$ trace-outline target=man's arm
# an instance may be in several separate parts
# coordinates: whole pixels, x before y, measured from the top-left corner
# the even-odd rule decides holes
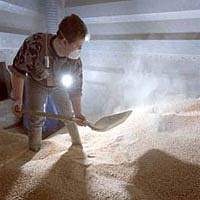
[[[16,111],[18,111],[18,112],[22,110],[23,102],[23,97],[24,83],[24,79],[21,77],[17,76],[14,74],[12,74],[11,80],[12,84],[13,94],[15,99],[15,103],[13,104],[12,109],[13,113],[18,117],[22,117],[22,114],[17,113]]]
[[[17,76],[14,74],[12,74],[12,83],[13,93],[15,100],[17,100],[21,102],[23,102],[23,97],[24,83],[24,79],[21,77]]]
[[[38,57],[42,51],[38,50],[43,47],[42,44],[42,34],[37,33],[25,39],[22,45],[18,51],[13,61],[13,64],[8,67],[9,69],[12,73],[12,80],[13,94],[16,101],[13,106],[13,111],[17,111],[16,110],[20,111],[22,107],[23,102],[24,82],[25,78],[26,80],[27,75],[33,71],[36,71],[36,68],[35,68]],[[37,55],[37,60],[36,58]]]
[[[82,70],[82,63],[80,59],[79,59],[76,64],[78,64],[74,67],[76,67],[76,72],[73,76],[74,81],[72,86],[73,87],[69,88],[69,96],[72,103],[73,109],[75,113],[75,115],[81,115],[82,113],[81,104],[82,88],[83,77]]]
[[[82,114],[81,103],[81,96],[75,96],[71,98],[71,100],[73,108],[74,111],[76,116],[77,116]]]
[[[77,121],[77,124],[82,126],[86,126],[87,124],[87,122],[84,115],[82,113],[82,103],[81,105],[82,88],[83,77],[82,70],[82,63],[80,59],[77,62],[76,69],[76,73],[74,75],[74,82],[72,86],[68,91],[69,93],[69,97],[71,101],[75,115],[75,117],[79,119],[79,121]]]
[[[78,96],[70,98],[72,103],[73,109],[75,113],[75,117],[79,119],[79,121],[75,122],[79,125],[82,126],[86,126],[87,124],[86,118],[85,117],[82,113],[81,104],[81,96]]]

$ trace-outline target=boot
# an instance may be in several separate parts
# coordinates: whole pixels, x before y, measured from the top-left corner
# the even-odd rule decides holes
[[[82,146],[81,140],[79,134],[78,128],[76,124],[74,123],[69,123],[67,126],[67,128],[71,137],[71,140],[73,145],[78,145]]]
[[[42,130],[30,130],[29,132],[28,130],[29,145],[29,149],[35,152],[38,152],[39,151],[41,147],[42,135]]]

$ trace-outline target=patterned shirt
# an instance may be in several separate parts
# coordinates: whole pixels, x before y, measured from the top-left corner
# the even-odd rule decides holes
[[[73,83],[71,87],[67,90],[69,93],[70,97],[77,96],[82,96],[82,82],[83,78],[82,71],[82,64],[81,59],[76,59],[78,60],[71,59],[64,57],[60,57],[56,52],[53,47],[53,41],[56,36],[52,34],[36,33],[26,39],[25,40],[20,48],[17,53],[13,61],[13,65],[9,66],[10,71],[16,75],[21,77],[25,79],[28,76],[38,82],[42,85],[48,87],[59,87],[61,83],[60,80],[64,74],[70,74],[73,79]],[[49,57],[49,67],[47,67],[45,57],[47,54]]]

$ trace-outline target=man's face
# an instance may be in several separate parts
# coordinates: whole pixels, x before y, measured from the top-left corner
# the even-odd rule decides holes
[[[84,39],[77,39],[76,41],[72,43],[68,43],[70,48],[72,51],[76,50],[81,49],[84,42]]]
[[[84,42],[84,39],[78,39],[74,42],[70,43],[65,39],[63,41],[63,45],[66,53],[70,53],[74,51],[79,49],[80,50],[81,49]]]

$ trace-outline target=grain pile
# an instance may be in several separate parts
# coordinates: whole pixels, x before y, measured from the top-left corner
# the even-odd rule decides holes
[[[69,136],[64,129],[45,140],[43,140],[42,149],[36,154],[28,150],[27,143],[27,136],[2,130],[0,132],[0,199],[11,200],[17,199],[42,200],[102,200],[106,199],[125,200],[196,200],[200,199],[200,157],[199,153],[200,147],[199,116],[199,100],[195,99],[171,104],[170,105],[150,107],[146,109],[142,108],[134,109],[132,114],[125,123],[105,133],[101,133],[92,131],[88,128],[80,128],[83,145],[83,149],[71,145]]]

